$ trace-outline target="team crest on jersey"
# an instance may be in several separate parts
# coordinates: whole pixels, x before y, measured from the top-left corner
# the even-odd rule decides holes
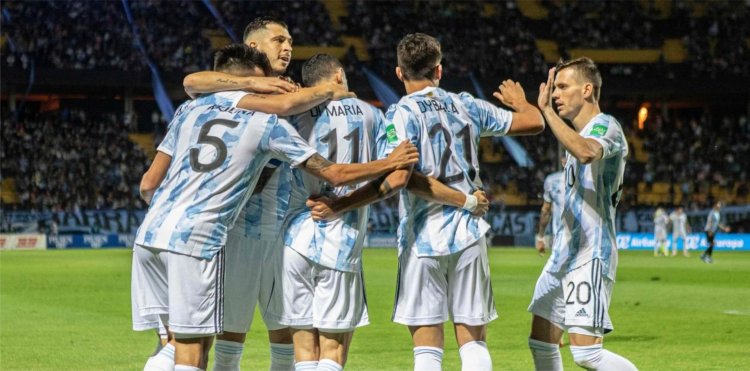
[[[600,124],[595,124],[591,131],[591,135],[600,137],[602,136],[607,132],[608,128],[607,126]]]
[[[396,143],[398,140],[398,138],[394,124],[390,123],[386,128],[386,134],[387,142],[390,143]]]

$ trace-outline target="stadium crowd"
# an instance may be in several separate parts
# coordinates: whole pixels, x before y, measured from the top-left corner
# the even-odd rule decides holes
[[[444,60],[452,76],[462,76],[472,72],[484,76],[523,76],[529,74],[545,73],[547,68],[541,55],[536,48],[533,34],[524,26],[523,19],[513,2],[508,2],[505,7],[496,6],[496,13],[489,17],[482,16],[483,6],[481,2],[444,2],[439,6],[426,2],[380,1],[374,2],[360,0],[349,2],[349,16],[344,25],[343,33],[364,37],[368,44],[370,55],[374,58],[373,66],[378,73],[391,75],[396,58],[394,47],[402,35],[428,29],[433,31],[443,46]],[[493,58],[487,57],[490,50]]]
[[[3,178],[14,178],[20,203],[8,206],[21,210],[40,211],[73,211],[87,209],[140,209],[146,207],[138,197],[138,184],[149,163],[143,150],[128,139],[128,131],[122,118],[114,114],[95,115],[82,111],[64,109],[54,113],[26,113],[25,118],[17,120],[6,114],[2,121],[2,145],[0,149],[0,168]]]
[[[223,0],[213,3],[228,26],[241,38],[246,21],[258,14],[276,15],[288,23],[295,45],[342,45],[341,35],[365,37],[372,60],[370,66],[384,76],[393,76],[396,41],[404,34],[426,29],[434,30],[444,47],[444,63],[449,76],[464,77],[471,71],[490,82],[500,77],[544,76],[548,67],[535,45],[535,24],[521,15],[515,2],[495,3],[490,13],[484,2],[441,2],[439,7],[426,2],[348,0],[348,17],[341,18],[340,30],[335,30],[324,6],[320,1],[256,2]],[[3,119],[3,160],[3,177],[18,175],[17,189],[23,189],[21,208],[46,209],[77,204],[82,207],[123,207],[138,201],[130,189],[136,186],[143,161],[123,163],[120,157],[140,154],[116,128],[123,127],[122,120],[85,117],[94,115],[76,112],[53,117],[49,113],[17,122]],[[750,31],[746,21],[748,7],[726,1],[707,2],[702,17],[692,17],[697,4],[676,2],[666,20],[657,8],[632,7],[623,2],[542,2],[550,11],[550,30],[563,52],[572,47],[614,48],[659,47],[665,38],[680,34],[689,54],[685,64],[601,65],[604,73],[630,75],[657,71],[663,76],[675,77],[688,70],[693,76],[750,76],[750,58],[746,41]],[[78,0],[38,2],[6,1],[2,7],[4,47],[2,64],[28,68],[32,58],[37,65],[61,69],[107,69],[123,71],[146,70],[142,54],[138,51],[121,2],[89,2]],[[656,116],[643,133],[630,129],[630,113],[619,117],[628,136],[639,140],[649,155],[646,161],[631,161],[624,185],[633,189],[641,182],[678,184],[684,195],[707,193],[712,184],[746,194],[750,153],[747,117],[736,115],[714,117],[706,113],[675,114],[670,117]],[[152,59],[165,71],[186,72],[209,68],[211,44],[205,29],[220,29],[220,25],[203,3],[185,0],[128,0],[142,41]],[[500,192],[516,189],[528,200],[538,200],[545,175],[557,168],[556,140],[548,132],[538,136],[518,138],[537,166],[530,168],[517,167],[498,140],[484,147],[482,177]],[[83,124],[96,130],[75,135],[118,135],[118,151],[104,151],[104,155],[118,170],[101,170],[102,162],[88,165],[41,183],[34,174],[43,174],[61,156],[66,144],[58,143],[32,155],[23,149],[23,141],[14,144],[10,139],[39,136],[37,128],[56,135],[44,140],[58,141],[71,135],[60,128]],[[106,173],[108,177],[107,190],[92,197],[83,195],[77,188]],[[708,125],[718,125],[726,137],[712,137],[702,129]],[[81,143],[90,154],[99,152],[98,142],[85,140]],[[636,204],[635,194],[625,192],[622,203],[625,207]],[[301,63],[294,61],[286,74],[297,77]],[[681,26],[666,36],[662,21]],[[707,205],[709,199],[691,198],[694,207]],[[575,14],[598,15],[585,17],[579,22],[570,21]],[[349,58],[347,72],[354,75],[354,58]],[[745,139],[727,143],[727,137]],[[104,129],[101,122],[113,123]],[[526,86],[530,94],[536,87]],[[583,40],[574,35],[587,35]]]

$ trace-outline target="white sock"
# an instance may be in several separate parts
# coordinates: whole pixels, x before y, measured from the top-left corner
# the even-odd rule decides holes
[[[340,365],[336,362],[330,359],[321,359],[318,363],[316,370],[317,371],[342,371],[344,367]]]
[[[213,370],[218,371],[240,371],[240,363],[244,346],[243,343],[221,340],[216,340],[214,347],[215,349],[215,354]]]
[[[184,365],[175,365],[174,371],[206,371],[196,367]]]
[[[414,353],[414,371],[442,371],[442,365],[443,349],[435,347],[423,346],[418,346],[413,349]]]
[[[270,371],[290,371],[295,369],[294,356],[294,349],[293,344],[271,343],[270,346],[271,362],[270,367]]]
[[[175,364],[174,357],[175,347],[171,344],[167,344],[155,355],[149,358],[147,362],[144,367],[144,371],[171,371],[175,369]]]
[[[590,370],[613,371],[637,371],[635,365],[625,358],[621,356],[603,349],[601,343],[589,346],[571,346],[570,349],[576,364],[583,368]]]
[[[535,369],[541,371],[563,371],[563,367],[561,354],[559,350],[559,344],[553,344],[544,342],[529,338],[528,341],[529,347],[531,351],[535,366]]]
[[[303,361],[301,362],[296,362],[294,365],[294,370],[297,371],[314,371],[316,370],[318,365],[318,361]]]
[[[470,371],[474,370],[481,371],[490,371],[493,369],[491,357],[487,348],[486,342],[482,341],[472,341],[463,345],[459,350],[462,366],[462,371]]]

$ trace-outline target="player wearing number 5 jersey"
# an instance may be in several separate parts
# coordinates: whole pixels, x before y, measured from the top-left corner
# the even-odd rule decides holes
[[[136,244],[154,249],[168,251],[167,266],[169,326],[176,338],[175,353],[175,365],[206,368],[207,354],[213,335],[223,331],[223,249],[226,242],[227,230],[233,225],[242,206],[246,203],[262,169],[271,157],[288,162],[336,185],[360,182],[413,164],[417,157],[414,147],[406,144],[399,147],[399,153],[386,160],[365,164],[347,165],[332,164],[314,151],[287,122],[273,115],[218,104],[211,94],[197,99],[178,113],[170,128],[174,149],[168,155],[172,158],[165,178],[154,194],[149,210],[137,235]],[[250,48],[240,61],[232,59],[226,63],[240,63],[251,68],[266,56]]]
[[[490,281],[485,234],[489,227],[488,223],[466,210],[429,201],[408,190],[402,190],[400,194],[398,241],[399,255],[399,270],[393,320],[409,327],[413,338],[416,370],[440,370],[444,345],[443,323],[452,318],[464,370],[492,370],[492,362],[485,343],[487,324],[497,317]],[[488,102],[477,99],[466,93],[454,94],[437,87],[442,76],[441,46],[435,38],[425,34],[409,34],[401,40],[397,48],[398,64],[396,75],[404,84],[407,94],[387,112],[386,119],[394,124],[394,133],[416,145],[420,153],[420,160],[413,169],[467,194],[483,188],[479,175],[477,152],[480,137],[532,133],[543,131],[544,123],[538,110],[526,100],[523,90],[518,83],[506,80],[494,95],[516,112],[497,108]]]
[[[602,348],[602,336],[613,329],[608,313],[617,264],[617,252],[615,228],[615,209],[620,197],[628,148],[626,140],[619,123],[611,116],[601,112],[598,103],[602,83],[600,74],[595,64],[586,57],[562,63],[550,70],[547,82],[541,84],[538,103],[550,128],[567,152],[567,162],[565,168],[565,196],[561,230],[554,241],[551,255],[537,283],[529,310],[534,315],[529,343],[537,370],[563,370],[558,344],[564,330],[568,330],[573,358],[580,367],[593,370],[634,370],[635,366],[628,360]],[[574,125],[572,130],[564,120]]]

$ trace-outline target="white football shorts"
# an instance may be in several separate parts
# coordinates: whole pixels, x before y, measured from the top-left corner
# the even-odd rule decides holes
[[[283,269],[279,270],[281,286],[275,285],[269,312],[280,323],[293,328],[304,329],[314,328],[326,332],[349,332],[358,327],[369,324],[364,283],[361,272],[346,272],[325,267],[312,261],[287,246],[283,252]]]
[[[270,299],[274,284],[274,272],[282,261],[273,255],[280,255],[283,251],[283,247],[279,241],[270,241],[246,238],[243,233],[234,233],[230,231],[225,249],[226,255],[225,261],[226,265],[224,299],[224,331],[240,333],[248,332],[252,324],[256,304],[258,305],[264,321],[268,330],[277,330],[287,327],[272,320],[266,313],[270,303]]]
[[[191,338],[209,336],[222,333],[224,322],[224,292],[225,252],[223,248],[211,259],[204,259],[172,252],[168,253],[169,308],[169,323],[170,329],[177,338]]]
[[[131,302],[133,329],[137,331],[156,329],[161,325],[159,316],[168,314],[167,255],[167,251],[137,245],[133,246],[131,278]]]
[[[486,242],[484,237],[471,246],[457,253],[445,256],[433,257],[418,257],[413,249],[402,253],[399,259],[396,299],[392,318],[394,322],[410,326],[433,325],[445,322],[450,318],[453,322],[474,326],[484,325],[498,317],[495,305],[491,284]]]
[[[528,311],[538,316],[546,319],[560,328],[566,330],[572,327],[589,327],[607,334],[614,329],[608,313],[614,283],[602,273],[600,262],[597,258],[569,272],[557,274],[543,270],[536,284],[534,294]]]

